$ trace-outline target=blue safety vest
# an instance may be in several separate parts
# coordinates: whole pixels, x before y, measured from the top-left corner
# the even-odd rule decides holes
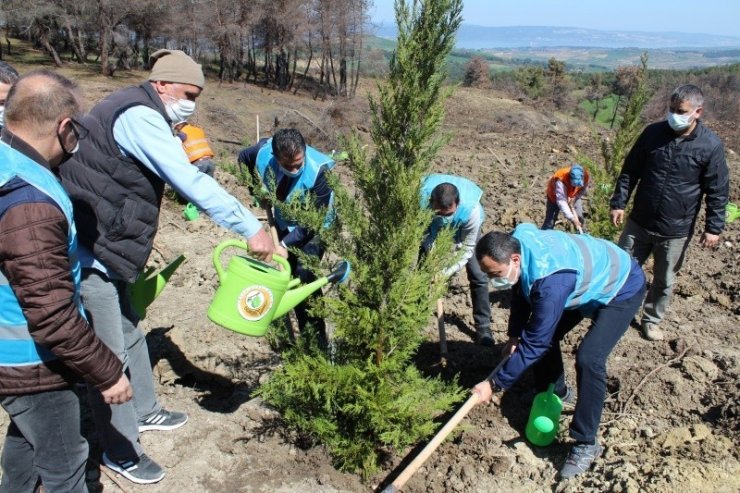
[[[49,197],[58,205],[66,217],[68,225],[68,250],[72,277],[75,289],[73,300],[84,317],[80,296],[80,283],[81,273],[76,251],[77,247],[77,240],[72,211],[72,204],[67,194],[51,171],[3,143],[0,143],[0,187],[16,177],[24,181]],[[0,271],[0,366],[23,366],[39,364],[56,358],[49,350],[35,343],[30,334],[27,321],[16,297],[6,277]]]
[[[524,296],[529,301],[530,292],[534,282],[559,271],[575,271],[577,277],[575,289],[566,300],[566,309],[577,308],[595,304],[606,305],[618,294],[628,277],[632,266],[629,254],[611,242],[586,235],[576,235],[553,230],[541,230],[532,224],[521,224],[514,229],[513,237],[520,241],[522,258],[521,285]]]
[[[319,174],[322,168],[329,170],[336,166],[333,159],[310,146],[306,146],[304,157],[304,169],[300,176],[294,179],[284,201],[288,202],[295,194],[304,196],[313,189]],[[276,187],[280,181],[285,175],[272,151],[272,137],[265,142],[258,152],[256,160],[256,167],[264,185],[269,188]],[[282,230],[292,231],[297,224],[282,217],[279,208],[275,208],[275,220],[278,227]],[[333,216],[333,191],[326,217],[327,226]]]

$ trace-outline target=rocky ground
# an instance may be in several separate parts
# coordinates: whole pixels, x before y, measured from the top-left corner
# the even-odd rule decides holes
[[[617,347],[609,362],[609,395],[599,435],[606,452],[589,474],[560,484],[556,477],[568,451],[567,424],[571,416],[563,414],[559,439],[548,448],[534,448],[521,438],[531,402],[528,375],[504,398],[501,408],[480,405],[467,416],[454,438],[445,442],[409,481],[404,492],[565,491],[661,491],[734,492],[740,490],[740,403],[740,348],[737,329],[740,316],[740,220],[729,225],[718,250],[704,250],[693,240],[663,327],[669,337],[659,342],[644,341],[637,330],[630,330]],[[188,256],[142,324],[146,332],[159,393],[164,406],[189,412],[190,422],[177,432],[146,432],[141,438],[147,452],[168,470],[167,478],[155,485],[137,486],[91,463],[89,482],[92,490],[140,492],[354,492],[375,490],[405,457],[396,455],[370,481],[336,471],[322,447],[307,447],[303,439],[282,429],[278,414],[251,395],[281,361],[264,338],[251,338],[217,327],[205,315],[218,282],[211,258],[214,246],[233,235],[204,218],[188,223],[182,218],[182,205],[168,199],[164,205],[151,265],[160,267],[182,253]],[[434,166],[436,170],[468,176],[485,188],[486,230],[508,229],[518,221],[540,222],[544,215],[544,185],[551,172],[582,154],[599,158],[593,131],[580,121],[560,115],[549,116],[488,91],[458,89],[449,102],[445,128],[453,137]],[[268,135],[274,123],[299,126],[312,144],[327,151],[337,147],[337,135],[352,128],[367,136],[368,109],[364,96],[348,104],[310,99],[239,84],[219,86],[212,82],[199,101],[198,122],[205,126],[222,162],[232,162],[241,145],[254,142],[258,114],[263,135]],[[508,301],[506,295],[492,294],[495,348],[475,346],[467,282],[463,273],[454,278],[445,301],[449,364],[445,369],[439,365],[436,323],[430,314],[428,341],[419,349],[418,363],[428,374],[459,375],[461,385],[471,386],[484,378],[497,363],[506,328]],[[132,82],[143,73],[113,83],[84,72],[69,73],[82,82],[92,103],[118,85]],[[569,334],[563,350],[571,383],[575,348],[586,326]],[[215,178],[247,203],[249,197],[223,166]],[[732,178],[731,200],[740,201],[739,161],[734,153],[728,152]],[[0,412],[0,430],[8,421]]]

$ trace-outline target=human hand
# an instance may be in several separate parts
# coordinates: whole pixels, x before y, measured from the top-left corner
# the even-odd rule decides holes
[[[510,337],[504,347],[502,348],[501,355],[505,358],[513,354],[516,350],[518,346],[519,341],[519,337]]]
[[[704,231],[700,239],[700,243],[702,247],[709,248],[714,248],[718,245],[719,241],[719,235],[712,234]]]
[[[471,391],[471,393],[476,394],[478,398],[477,404],[480,404],[488,402],[492,399],[493,393],[490,382],[486,379],[475,386]]]
[[[108,404],[121,404],[130,400],[133,396],[133,391],[128,379],[125,374],[122,374],[118,381],[111,387],[101,392],[105,403]]]
[[[272,258],[273,253],[275,253],[275,246],[272,239],[264,229],[260,229],[258,232],[247,240],[249,246],[250,252],[259,259],[265,261],[269,262]]]
[[[275,248],[275,250],[274,254],[287,259],[287,258],[289,254],[288,249],[280,245]]]
[[[624,215],[624,210],[618,209],[612,209],[610,213],[611,215],[612,222],[614,226],[618,226],[622,224]]]

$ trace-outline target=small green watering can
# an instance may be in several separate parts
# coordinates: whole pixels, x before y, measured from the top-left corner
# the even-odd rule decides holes
[[[157,274],[153,275],[155,268],[151,267],[144,273],[140,274],[134,283],[130,286],[129,291],[132,306],[135,312],[141,319],[145,318],[147,308],[161,293],[169,279],[175,271],[186,258],[184,255],[181,255],[168,265]]]
[[[554,384],[550,384],[547,390],[536,395],[533,402],[528,422],[525,429],[525,434],[528,440],[534,445],[543,447],[549,445],[554,439],[558,430],[559,420],[562,410],[562,404],[561,400],[554,392]]]
[[[218,325],[242,334],[253,336],[263,336],[272,321],[282,316],[315,291],[330,282],[334,283],[343,282],[347,279],[350,271],[350,264],[346,260],[341,262],[331,274],[308,284],[300,285],[300,278],[291,279],[290,265],[286,259],[276,255],[272,257],[282,270],[250,257],[232,256],[225,271],[219,258],[226,247],[234,247],[248,251],[247,244],[239,240],[228,240],[215,247],[213,254],[213,261],[220,283],[207,313],[209,319]]]
[[[732,203],[728,203],[726,207],[726,223],[733,223],[736,219],[740,218],[740,208],[736,204]]]

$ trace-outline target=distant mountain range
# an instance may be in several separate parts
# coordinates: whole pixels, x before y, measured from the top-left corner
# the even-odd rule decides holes
[[[540,48],[555,47],[584,48],[588,47],[614,49],[621,48],[677,49],[686,48],[704,48],[725,49],[740,48],[740,37],[707,34],[668,32],[608,31],[571,27],[542,27],[528,26],[506,27],[491,27],[468,24],[462,24],[457,34],[456,48],[469,49],[514,48]],[[395,39],[397,33],[395,24],[384,23],[376,26],[375,35],[384,38]]]

